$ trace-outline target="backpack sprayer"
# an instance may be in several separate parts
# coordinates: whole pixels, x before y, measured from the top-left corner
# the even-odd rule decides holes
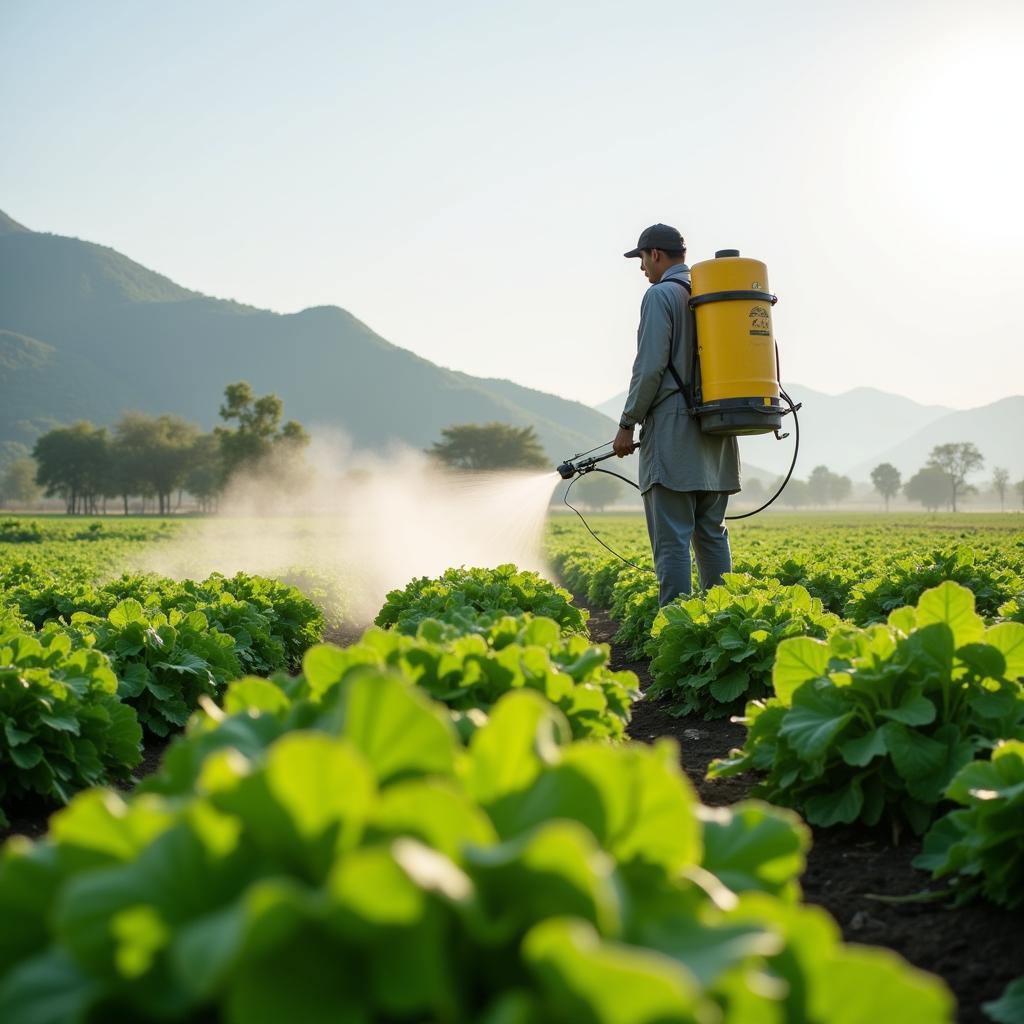
[[[772,433],[780,440],[790,435],[782,432],[782,417],[792,412],[794,424],[794,449],[791,467],[775,494],[757,509],[742,515],[726,516],[730,520],[744,519],[761,512],[778,498],[793,474],[799,449],[798,403],[794,404],[780,384],[777,347],[772,333],[771,310],[778,298],[768,291],[766,264],[740,256],[738,249],[717,250],[715,258],[695,264],[691,269],[692,286],[677,278],[664,279],[664,283],[677,283],[689,292],[688,311],[693,315],[696,329],[688,384],[684,384],[674,364],[675,351],[671,349],[666,372],[670,372],[685,401],[689,415],[697,420],[703,433],[720,436],[748,436]],[[556,467],[561,478],[571,481],[563,502],[579,516],[590,533],[609,551],[633,565],[603,542],[590,528],[580,512],[568,502],[568,492],[578,478],[593,471],[608,473],[638,489],[637,484],[620,474],[596,466],[616,453],[590,454],[612,442],[607,442],[587,452],[579,453]]]

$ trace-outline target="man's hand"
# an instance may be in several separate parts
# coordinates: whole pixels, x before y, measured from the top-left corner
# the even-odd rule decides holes
[[[629,429],[619,428],[612,445],[615,455],[620,458],[630,455],[638,446],[633,439],[633,428]]]

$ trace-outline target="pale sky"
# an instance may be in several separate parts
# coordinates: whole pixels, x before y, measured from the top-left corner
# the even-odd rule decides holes
[[[0,209],[31,228],[100,242],[192,289],[282,312],[331,303],[344,307],[390,341],[444,366],[477,375],[502,377],[594,405],[625,389],[633,359],[638,305],[647,285],[636,262],[621,258],[645,225],[662,220],[683,230],[693,263],[729,246],[768,264],[784,380],[833,393],[864,385],[964,409],[1024,391],[1024,340],[1020,313],[1024,262],[1020,110],[1024,92],[1024,3],[1019,0],[662,3],[447,0],[368,2],[217,0],[0,0]]]

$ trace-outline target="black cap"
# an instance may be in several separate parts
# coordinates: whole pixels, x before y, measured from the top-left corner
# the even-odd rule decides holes
[[[646,228],[640,235],[636,248],[625,253],[624,257],[631,258],[638,257],[643,250],[657,249],[665,251],[677,251],[685,249],[685,241],[678,230],[667,225],[659,223]]]

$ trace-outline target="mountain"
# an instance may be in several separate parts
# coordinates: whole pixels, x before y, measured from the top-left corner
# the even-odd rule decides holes
[[[440,438],[442,428],[458,423],[499,421],[517,426],[532,425],[553,462],[612,438],[616,424],[589,407],[501,380],[484,380],[438,366],[386,341],[347,311],[330,305],[281,315],[188,290],[107,247],[67,237],[32,232],[0,212],[0,439],[28,444],[53,425],[83,418],[109,425],[126,409],[176,413],[212,428],[226,383],[247,379],[258,393],[273,391],[284,400],[286,415],[312,428],[329,427],[345,431],[357,445],[381,447],[397,440],[422,449]]]
[[[853,467],[852,473],[859,478],[867,478],[872,468],[882,462],[892,463],[907,479],[923,466],[933,447],[952,442],[973,442],[985,458],[984,467],[971,478],[976,482],[991,479],[991,470],[998,466],[1009,470],[1011,482],[1024,478],[1024,396],[1012,396],[978,408],[950,412],[897,443]]]
[[[871,470],[882,462],[892,462],[906,478],[924,465],[933,446],[949,442],[973,441],[986,458],[986,472],[996,465],[1006,467],[1014,480],[1024,476],[1024,396],[1013,396],[973,410],[955,410],[939,405],[923,405],[905,397],[865,386],[832,396],[798,384],[786,385],[789,395],[799,404],[800,448],[795,476],[805,479],[816,465],[825,465],[833,471],[849,475],[855,480],[869,480]],[[778,442],[770,435],[740,439],[744,465],[751,463],[777,474],[787,470],[792,457],[794,437]],[[598,407],[621,410],[625,392]],[[795,435],[792,416],[784,418],[784,429]]]

